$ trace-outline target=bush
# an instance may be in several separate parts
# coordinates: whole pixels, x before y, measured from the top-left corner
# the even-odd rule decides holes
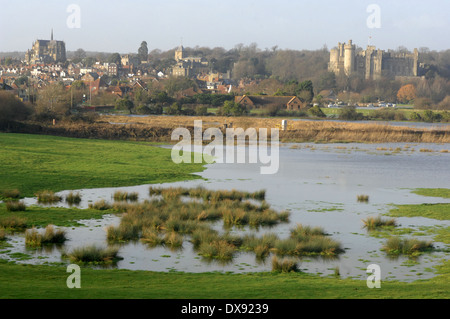
[[[326,117],[326,115],[319,106],[316,105],[309,109],[308,113],[315,117],[318,117],[322,118]]]
[[[24,120],[28,118],[32,113],[31,108],[30,108],[22,102],[14,95],[8,91],[0,90],[0,122],[4,120],[5,121],[9,121]]]
[[[362,120],[364,119],[364,115],[361,113],[357,112],[356,107],[352,106],[345,106],[339,110],[339,119],[348,120]]]

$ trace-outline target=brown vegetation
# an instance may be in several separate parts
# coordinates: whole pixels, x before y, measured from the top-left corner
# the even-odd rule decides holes
[[[270,128],[281,128],[281,118],[228,117],[210,116],[205,117],[195,116],[162,116],[132,117],[111,115],[100,117],[95,123],[64,123],[32,124],[17,123],[9,128],[9,132],[43,134],[81,138],[92,138],[122,140],[139,140],[157,142],[171,142],[171,133],[176,128],[182,127],[188,128],[193,134],[194,120],[202,120],[203,130],[212,127],[223,128],[225,124],[237,128],[268,128],[270,136]],[[331,143],[335,142],[392,143],[450,143],[450,132],[448,128],[437,129],[413,128],[372,123],[359,123],[327,121],[289,121],[288,131],[280,131],[280,142],[322,142]]]

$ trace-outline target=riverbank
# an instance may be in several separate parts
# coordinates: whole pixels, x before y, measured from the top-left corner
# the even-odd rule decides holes
[[[449,126],[434,128],[400,126],[388,125],[382,122],[344,122],[321,120],[288,120],[286,130],[281,130],[282,118],[229,117],[208,116],[204,117],[186,116],[138,116],[104,115],[92,123],[82,123],[60,122],[55,124],[51,123],[11,123],[2,131],[21,133],[39,134],[81,138],[91,138],[113,140],[136,140],[167,143],[171,143],[171,134],[175,128],[186,128],[193,132],[195,120],[201,120],[203,130],[212,127],[224,130],[225,126],[244,129],[251,128],[280,128],[280,133],[279,137],[281,142],[344,143],[450,143],[450,130]]]

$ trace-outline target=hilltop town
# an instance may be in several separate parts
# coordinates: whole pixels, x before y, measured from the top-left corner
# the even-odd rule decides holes
[[[351,105],[360,106],[383,106],[399,104],[408,104],[419,108],[450,109],[450,65],[445,62],[448,52],[431,52],[423,49],[410,52],[404,48],[386,51],[369,46],[365,50],[355,45],[351,40],[347,43],[340,43],[332,50],[299,51],[272,49],[260,50],[255,43],[248,46],[239,45],[228,51],[222,48],[186,48],[181,45],[164,53],[156,49],[150,52],[146,41],[142,42],[136,53],[121,54],[117,53],[90,54],[81,49],[67,53],[65,41],[55,40],[52,29],[50,40],[36,40],[21,60],[7,56],[0,59],[0,90],[8,91],[24,102],[30,103],[43,113],[53,113],[60,105],[64,113],[79,110],[109,111],[113,109],[142,114],[208,114],[208,108],[220,108],[223,112],[226,102],[228,110],[234,110],[232,115],[246,114],[253,109],[265,110],[258,114],[300,115],[313,106],[321,107]],[[49,110],[48,95],[53,96]]]

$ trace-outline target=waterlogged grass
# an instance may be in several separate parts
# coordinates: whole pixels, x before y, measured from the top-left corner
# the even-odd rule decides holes
[[[407,205],[396,205],[396,208],[389,211],[388,215],[395,217],[422,217],[440,220],[450,220],[450,203],[439,203],[437,204],[423,204],[415,205],[417,204]]]
[[[48,189],[55,192],[72,189],[111,187],[119,187],[194,179],[199,177],[192,173],[204,170],[203,164],[188,164],[176,165],[171,158],[171,150],[156,147],[144,142],[116,141],[66,138],[53,136],[0,133],[0,162],[2,166],[0,173],[0,190],[18,190],[21,196],[32,197],[37,192],[43,189]]]
[[[450,189],[444,188],[418,188],[413,191],[413,193],[417,194],[417,195],[433,197],[450,198]]]
[[[5,204],[0,204],[0,227],[8,228],[18,230],[26,228],[37,227],[45,227],[50,224],[57,226],[64,226],[68,227],[75,226],[82,226],[82,224],[78,221],[88,219],[101,219],[103,215],[113,212],[111,211],[100,211],[93,209],[63,208],[59,207],[50,207],[28,206],[26,211],[17,211],[13,213],[7,211]]]

